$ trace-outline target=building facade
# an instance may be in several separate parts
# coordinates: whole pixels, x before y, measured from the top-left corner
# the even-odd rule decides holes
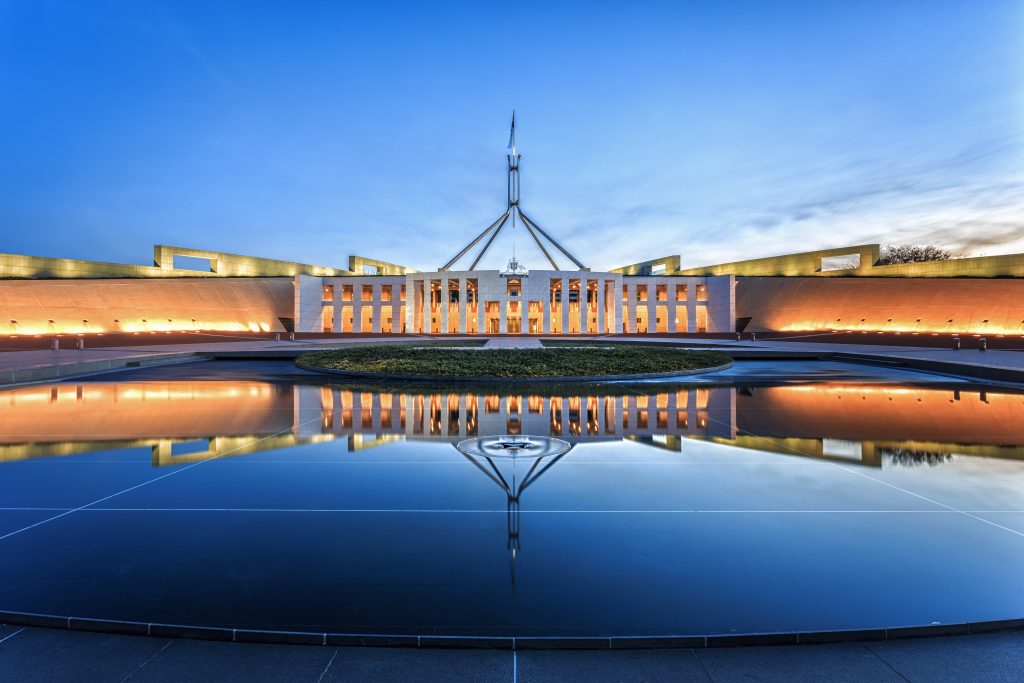
[[[899,267],[910,274],[900,276],[821,272],[821,252],[730,264],[732,272],[720,266],[680,271],[677,256],[607,271],[573,270],[442,270],[419,272],[382,261],[351,256],[347,270],[269,260],[160,246],[164,261],[154,275],[115,270],[145,267],[16,256],[17,264],[31,258],[34,270],[0,277],[0,334],[12,336],[192,331],[366,334],[487,335],[710,334],[738,331],[832,331],[1024,335],[1024,278],[1010,274],[1024,267],[1024,254],[961,260],[968,263],[917,264],[926,275],[914,275],[915,263]],[[220,269],[201,273],[173,265],[176,252],[203,253]],[[894,267],[859,267],[862,273]],[[0,271],[8,257],[0,254]],[[249,276],[237,276],[243,265]]]
[[[582,271],[537,271],[509,273],[493,270],[410,273],[403,276],[296,277],[295,332],[399,334],[573,335],[586,334],[657,333],[669,334],[730,331],[734,323],[733,277],[727,276],[671,278],[622,276],[618,273]]]
[[[879,264],[879,244],[859,245],[684,269],[677,254],[601,272],[590,270],[520,207],[519,162],[514,115],[507,157],[507,206],[503,213],[441,268],[423,273],[389,262],[350,255],[347,269],[156,244],[151,265],[130,265],[0,253],[0,335],[38,335],[204,331],[361,334],[488,335],[716,334],[738,331],[822,331],[835,330],[1024,335],[1024,254],[893,265]],[[516,230],[518,225],[535,243],[552,269],[527,271],[513,260],[505,271],[477,269],[477,265],[503,229]],[[463,258],[472,260],[464,271],[454,267]],[[565,259],[576,268],[563,270],[556,259]]]

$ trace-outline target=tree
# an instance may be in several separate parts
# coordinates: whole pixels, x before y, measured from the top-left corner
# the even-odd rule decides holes
[[[881,251],[877,265],[887,265],[920,262],[949,260],[953,258],[953,252],[930,245],[887,245]]]

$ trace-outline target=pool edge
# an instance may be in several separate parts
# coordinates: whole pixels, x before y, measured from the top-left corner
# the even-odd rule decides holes
[[[599,650],[678,649],[821,644],[971,635],[1024,630],[1024,618],[966,622],[836,630],[690,635],[583,637],[559,636],[525,636],[521,637],[450,635],[365,634],[222,627],[115,620],[20,612],[0,611],[0,624],[125,635],[272,644],[297,644],[325,646],[524,650]]]

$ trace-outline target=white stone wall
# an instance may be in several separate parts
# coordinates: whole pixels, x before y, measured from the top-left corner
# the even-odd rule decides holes
[[[296,275],[293,280],[294,290],[294,326],[295,332],[322,332],[323,317],[321,299],[322,285],[324,278],[304,275]]]

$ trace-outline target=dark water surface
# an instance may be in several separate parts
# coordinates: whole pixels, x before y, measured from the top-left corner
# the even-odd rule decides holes
[[[833,363],[746,364],[688,385],[550,387],[526,392],[484,386],[429,390],[330,386],[284,363],[212,363],[113,374],[93,380],[0,391],[0,609],[146,621],[323,631],[525,635],[641,635],[855,628],[1022,617],[1024,608],[1024,394],[931,376]],[[544,459],[464,457],[453,445],[464,438],[500,434],[555,436],[574,445],[567,454]]]

